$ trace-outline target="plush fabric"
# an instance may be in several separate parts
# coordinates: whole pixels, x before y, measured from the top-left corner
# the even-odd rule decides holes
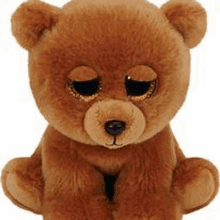
[[[29,158],[16,158],[9,162],[2,171],[2,184],[5,194],[15,205],[43,216],[44,220],[172,220],[181,220],[184,214],[192,212],[208,205],[216,196],[219,186],[218,171],[212,163],[202,158],[186,158],[180,148],[171,130],[170,121],[184,103],[189,85],[190,67],[190,49],[198,45],[204,37],[206,30],[206,12],[200,4],[192,0],[171,0],[159,8],[148,2],[141,0],[74,0],[59,8],[37,0],[29,0],[19,6],[12,16],[12,32],[18,43],[29,52],[29,69],[30,85],[38,108],[48,122],[48,126],[35,152]]]

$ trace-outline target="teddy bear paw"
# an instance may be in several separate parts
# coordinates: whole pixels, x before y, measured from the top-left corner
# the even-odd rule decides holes
[[[36,185],[34,180],[29,177],[31,176],[26,175],[25,172],[19,171],[19,166],[27,160],[26,158],[18,158],[20,159],[15,159],[9,162],[5,167],[2,172],[1,180],[3,189],[6,195],[13,203],[22,208],[33,212],[37,214],[41,214],[42,205],[41,198],[41,194],[40,190],[36,187],[34,186]]]

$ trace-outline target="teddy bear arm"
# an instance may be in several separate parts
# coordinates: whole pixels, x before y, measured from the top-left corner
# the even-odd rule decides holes
[[[8,162],[2,171],[1,181],[3,189],[6,195],[13,203],[19,207],[35,213],[37,214],[41,214],[43,191],[43,181],[41,165],[41,143],[31,157],[23,158],[16,158]]]
[[[133,219],[156,220],[162,219],[171,220],[180,220],[182,215],[181,207],[175,195],[169,191],[170,189],[172,181],[172,173],[176,166],[175,150],[178,150],[174,145],[173,136],[169,125],[164,130],[145,143],[145,147],[135,149],[132,159],[132,163],[127,163],[123,168],[116,183],[116,198],[115,200],[117,209],[114,214],[116,220],[120,219],[121,220],[128,219],[135,220]],[[179,159],[184,157],[184,156],[179,148],[179,155]]]
[[[74,146],[76,143],[61,134],[53,128],[49,128],[46,134],[42,152],[43,168],[43,173],[45,184],[43,207],[43,215],[45,220],[53,219],[54,220],[61,220],[65,219],[72,220],[78,219],[83,220],[89,219],[94,220],[98,219],[103,220],[107,220],[109,214],[108,210],[109,206],[106,198],[103,192],[103,179],[102,174],[89,163],[80,156]]]
[[[176,196],[170,192],[169,188],[165,186],[162,182],[155,178],[154,177],[155,172],[152,172],[152,167],[145,171],[140,173],[140,168],[134,167],[134,173],[126,168],[122,172],[116,184],[116,194],[115,205],[116,209],[113,213],[115,220],[134,220],[138,219],[147,220],[178,220],[182,219],[181,207],[176,199]],[[125,171],[128,170],[128,172]]]

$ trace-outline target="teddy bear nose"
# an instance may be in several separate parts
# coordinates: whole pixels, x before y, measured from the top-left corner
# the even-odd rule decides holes
[[[113,121],[109,121],[105,123],[105,128],[108,133],[112,135],[118,135],[125,130],[125,122],[121,121],[111,120]]]

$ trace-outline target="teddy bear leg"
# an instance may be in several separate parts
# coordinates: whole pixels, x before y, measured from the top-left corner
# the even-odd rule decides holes
[[[1,180],[3,189],[6,195],[13,203],[19,207],[33,212],[37,214],[41,214],[42,203],[43,189],[43,182],[41,172],[41,162],[32,158],[17,158],[8,162],[8,163],[5,167],[2,172]]]
[[[216,195],[218,191],[219,185],[219,181],[218,172],[215,166],[210,162],[204,159],[196,158],[190,158],[182,161],[177,167],[174,172],[173,179],[173,188],[174,192],[178,195],[182,205],[183,211],[186,214],[194,211],[204,207],[212,201]]]

